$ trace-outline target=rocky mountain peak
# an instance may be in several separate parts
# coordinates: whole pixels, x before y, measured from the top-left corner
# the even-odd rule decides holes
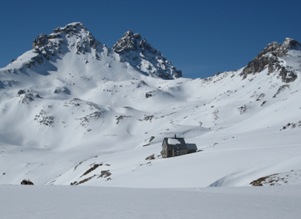
[[[286,38],[282,44],[276,43],[278,42],[273,42],[269,44],[264,48],[262,52],[258,54],[257,58],[264,56],[269,56],[271,55],[275,57],[282,57],[286,55],[289,50],[301,50],[301,44],[297,41],[293,39],[289,38]]]
[[[87,36],[88,34],[89,36],[89,32],[87,29],[82,23],[78,22],[74,22],[69,24],[64,27],[59,27],[55,29],[54,29],[53,33],[49,34],[50,35],[43,34],[39,34],[35,40],[34,38],[33,45],[33,49],[42,47],[46,45],[49,41],[50,39],[54,40],[55,39],[59,39],[63,37],[61,36],[66,36],[68,37],[76,35],[81,35],[81,32],[85,32]]]
[[[286,38],[282,45],[282,47],[287,49],[290,50],[301,50],[301,45],[299,41],[298,43],[298,41],[291,38]]]
[[[86,27],[82,24],[84,23],[78,22],[75,22],[68,24],[64,27],[59,27],[54,30],[54,33],[61,32],[63,32],[67,34],[73,34],[78,33],[83,30],[86,31],[88,31]]]
[[[142,39],[141,35],[138,33],[134,33],[133,31],[129,30],[113,45],[113,50],[117,53],[122,53],[120,54],[126,53],[132,51],[140,51],[147,50],[161,55],[159,51],[154,49],[150,44],[149,45],[145,39]]]
[[[68,52],[74,55],[74,56],[82,54],[91,54],[93,58],[98,59],[103,51],[105,46],[95,39],[94,37],[82,23],[78,22],[73,22],[63,27],[59,27],[53,30],[53,32],[49,34],[39,34],[33,41],[32,46],[32,50],[26,52],[17,58],[12,61],[4,70],[8,72],[21,72],[25,73],[29,69],[40,72],[40,74],[46,74],[48,66],[53,66],[53,64],[48,65],[45,70],[40,70],[44,68],[40,65],[49,64],[48,61],[56,62],[58,59],[62,59]],[[40,66],[38,71],[37,68],[38,66]]]
[[[75,22],[67,25],[65,27],[61,27],[54,29],[53,33],[49,34],[50,35],[42,34],[38,35],[38,36],[33,42],[33,49],[38,50],[45,50],[45,46],[46,47],[53,49],[58,49],[59,46],[64,43],[66,44],[70,44],[71,45],[76,44],[77,50],[77,52],[82,53],[87,52],[91,49],[88,47],[95,48],[96,48],[99,43],[83,24],[79,22]],[[56,48],[53,47],[58,47]]]
[[[90,53],[93,49],[102,52],[103,45],[94,38],[94,37],[82,23],[78,22],[74,22],[69,24],[64,27],[57,27],[50,35],[44,34],[40,34],[34,39],[33,44],[33,53],[36,54],[31,59],[26,62],[26,67],[30,67],[35,66],[41,64],[46,60],[52,59],[54,61],[68,52],[72,52],[73,50],[77,54],[81,54]],[[97,51],[95,53],[98,58]]]
[[[281,77],[282,81],[287,83],[293,81],[297,78],[297,74],[291,71],[291,67],[283,64],[283,58],[285,58],[289,51],[294,50],[301,50],[301,44],[295,40],[290,38],[286,38],[282,44],[276,43],[278,42],[273,42],[267,45],[253,60],[249,62],[247,66],[243,69],[242,74],[245,79],[248,74],[252,74],[260,72],[267,68],[269,74],[273,72],[279,72],[279,76]]]
[[[151,76],[158,77],[165,79],[171,79],[175,78],[182,77],[182,72],[174,67],[171,62],[166,59],[161,53],[160,51],[154,48],[148,43],[146,39],[142,38],[140,34],[132,31],[127,31],[113,46],[114,52],[118,53],[123,61],[129,62],[132,66],[141,72]]]

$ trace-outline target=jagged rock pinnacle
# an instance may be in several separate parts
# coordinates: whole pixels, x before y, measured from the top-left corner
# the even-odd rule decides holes
[[[171,79],[175,78],[182,77],[182,72],[174,67],[171,62],[170,62],[162,55],[160,51],[152,47],[146,40],[142,38],[140,34],[129,30],[114,44],[113,48],[114,52],[119,53],[123,61],[129,62],[133,67],[140,71],[144,73],[155,77],[159,77],[165,79]]]
[[[156,50],[149,45],[146,41],[145,39],[142,39],[140,34],[138,33],[133,33],[133,31],[129,30],[123,35],[121,39],[116,42],[113,46],[113,50],[118,53],[125,53],[130,51],[141,50],[152,50],[153,53],[161,53],[157,50]]]

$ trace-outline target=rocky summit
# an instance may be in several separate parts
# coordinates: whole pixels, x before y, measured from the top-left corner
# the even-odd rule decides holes
[[[129,62],[130,64],[138,70],[147,74],[145,75],[155,76],[166,79],[170,79],[182,77],[182,72],[174,67],[171,62],[164,57],[159,50],[155,49],[144,39],[143,39],[139,33],[134,33],[131,31],[127,31],[120,40],[115,43],[112,49],[121,56],[123,61]]]
[[[268,70],[268,73],[277,72],[279,73],[279,75],[284,82],[291,82],[298,78],[293,66],[286,62],[286,59],[291,56],[295,53],[301,52],[301,44],[295,40],[290,38],[286,38],[284,42],[280,44],[276,42],[270,43],[263,51],[259,53],[255,59],[249,62],[247,66],[243,70],[242,74],[245,78],[249,74],[258,73],[266,69]]]

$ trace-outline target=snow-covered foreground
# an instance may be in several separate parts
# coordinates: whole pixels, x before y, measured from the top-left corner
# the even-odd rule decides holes
[[[63,219],[70,218],[74,219],[95,218],[125,219],[170,218],[174,219],[181,218],[197,219],[201,218],[212,219],[254,218],[277,219],[287,218],[294,219],[300,218],[301,212],[300,204],[301,202],[301,186],[269,187],[213,188],[181,190],[171,189],[140,189],[118,188],[90,187],[48,186],[0,186],[0,215],[1,219],[18,219],[22,218],[39,219]]]

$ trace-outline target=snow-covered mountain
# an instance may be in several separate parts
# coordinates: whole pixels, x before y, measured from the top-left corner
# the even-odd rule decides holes
[[[182,74],[155,49],[138,35],[128,31],[111,49],[95,39],[91,33],[80,23],[72,23],[62,28],[58,28],[51,34],[38,36],[34,41],[32,50],[25,53],[0,71],[0,184],[19,184],[24,179],[31,179],[35,184],[46,185],[91,185],[129,187],[182,187],[237,186],[283,184],[301,184],[301,148],[300,141],[301,123],[300,114],[301,110],[300,99],[301,52],[299,42],[287,38],[283,44],[271,43],[253,60],[238,71],[226,72],[204,79],[177,78]],[[185,137],[186,142],[197,144],[198,153],[164,159],[160,155],[162,139],[175,135]]]
[[[75,22],[60,28],[56,28],[50,35],[40,34],[33,42],[33,49],[25,53],[19,57],[1,71],[11,73],[18,73],[29,74],[30,71],[43,75],[48,75],[52,71],[58,71],[63,68],[67,68],[71,71],[79,71],[86,74],[93,72],[93,76],[98,75],[113,80],[136,78],[140,77],[137,72],[158,78],[171,79],[181,77],[181,71],[176,69],[159,51],[155,49],[143,39],[141,38],[140,34],[133,34],[130,30],[110,49],[98,41],[93,36],[81,22]],[[123,75],[121,72],[125,72]],[[82,69],[77,69],[79,67]]]

